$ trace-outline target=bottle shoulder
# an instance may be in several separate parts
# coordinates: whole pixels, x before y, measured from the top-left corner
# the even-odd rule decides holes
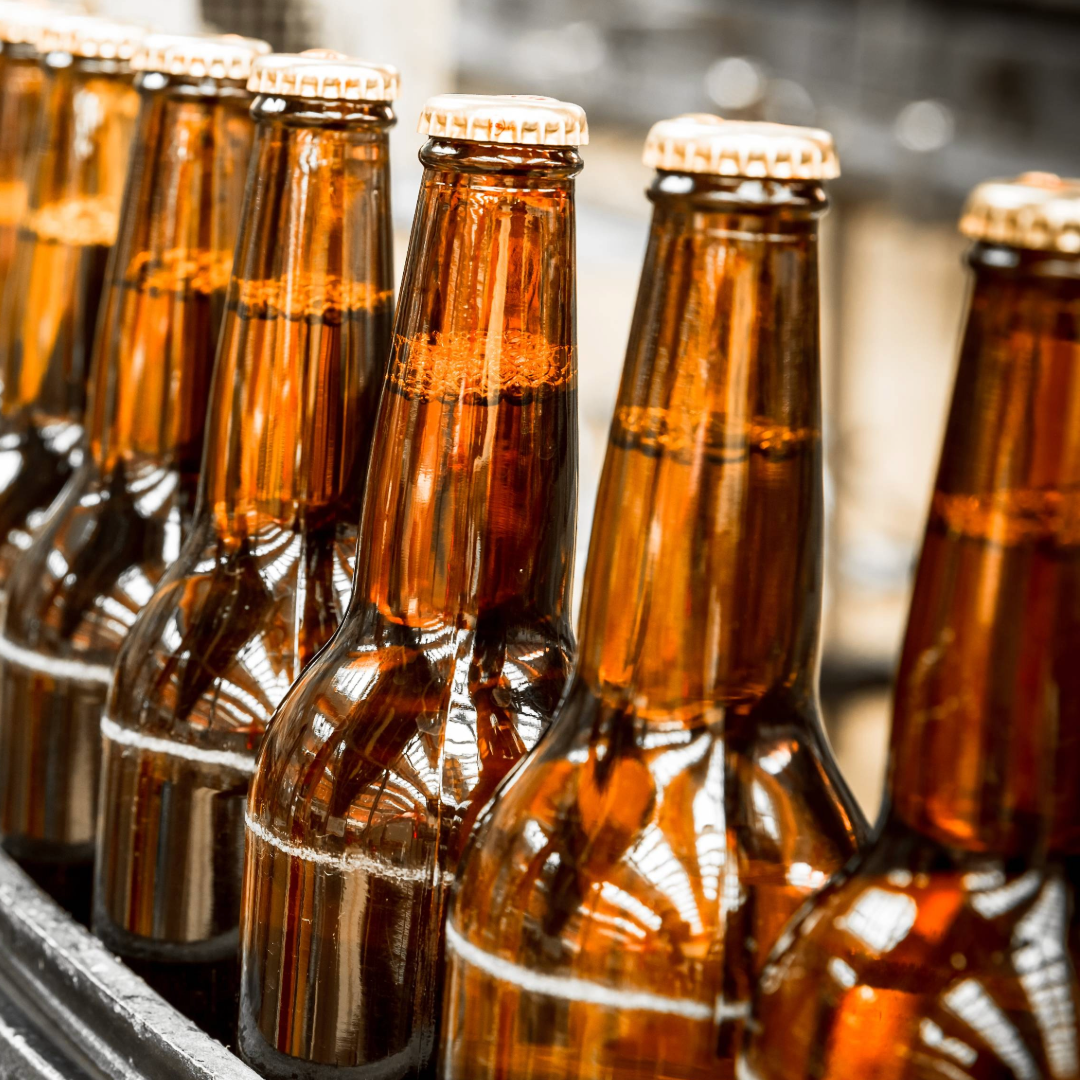
[[[317,535],[292,527],[263,528],[256,538],[240,541],[220,535],[210,515],[202,514],[182,550],[139,615],[121,651],[107,709],[111,720],[122,727],[167,739],[231,748],[234,744],[253,748],[273,713],[303,667],[328,640],[340,620],[350,595],[355,557],[356,529],[334,528],[320,530]]]
[[[904,1060],[894,1075],[908,1080],[958,1067],[971,1077],[1010,1078],[1075,1075],[1079,989],[1068,951],[1069,888],[1056,868],[1012,865],[988,856],[958,856],[931,843],[896,837],[887,829],[805,907],[781,940],[762,976],[745,1053],[748,1074],[763,1080],[800,1074],[810,1061],[821,1062],[822,1075],[862,1075],[872,1061]],[[1074,1064],[1062,1071],[1063,1053]]]
[[[82,425],[62,422],[49,426],[43,433],[34,425],[26,411],[17,414],[0,416],[0,581],[6,581],[16,558],[30,546],[32,536],[43,524],[48,510],[82,460]]]
[[[786,919],[852,855],[856,837],[813,747],[795,725],[778,724],[752,741],[729,739],[723,721],[692,723],[684,712],[666,726],[654,714],[646,727],[632,712],[609,716],[579,679],[569,692],[550,734],[504,787],[465,858],[450,918],[451,930],[471,949],[559,977],[586,978],[651,993],[675,993],[677,986],[691,987],[699,1005],[718,995],[723,963],[747,973],[759,967]]]
[[[434,818],[471,819],[518,760],[535,745],[550,721],[566,683],[571,661],[564,642],[525,630],[482,640],[469,630],[374,635],[345,625],[293,687],[272,720],[253,787],[252,811],[266,826],[335,850],[347,850],[363,836],[363,845],[379,847],[381,834],[392,835],[407,820],[420,829],[442,827]]]
[[[11,601],[7,632],[14,640],[50,651],[115,653],[142,606],[147,602],[169,561],[179,552],[182,526],[178,504],[179,474],[162,467],[128,470],[122,464],[109,474],[103,474],[92,460],[84,459],[58,494],[33,532],[33,539],[12,570],[8,586]]]

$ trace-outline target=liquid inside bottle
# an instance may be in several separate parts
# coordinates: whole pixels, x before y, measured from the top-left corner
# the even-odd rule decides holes
[[[372,72],[391,86],[390,71],[349,61],[273,55],[257,61],[249,85],[259,93],[252,108],[259,124],[215,374],[193,535],[133,627],[121,653],[102,725],[104,751],[94,918],[95,932],[160,991],[224,1042],[235,1031],[244,804],[262,731],[289,686],[333,632],[349,598],[369,444],[392,326],[392,260],[389,209],[388,133],[394,117],[386,100],[337,100],[330,82],[316,101],[277,95],[265,81],[288,71],[324,81],[343,70],[342,86],[368,86]]]
[[[579,666],[550,734],[499,796],[460,872],[449,919],[442,1072],[448,1078],[603,1076],[620,1080],[732,1076],[732,1049],[756,976],[790,914],[853,853],[863,823],[825,744],[817,709],[816,662],[822,574],[822,480],[818,353],[817,220],[826,205],[821,184],[730,179],[662,167],[649,193],[656,208],[600,490],[585,585]],[[712,161],[739,137],[697,118],[679,118],[653,131]],[[755,139],[780,141],[772,125],[746,125]]]
[[[28,174],[44,91],[45,77],[40,56],[35,46],[28,41],[40,33],[40,24],[48,18],[28,6],[17,11],[8,11],[0,21],[0,294],[7,279],[15,254],[19,227],[28,204]]]
[[[340,631],[283,702],[270,727],[252,788],[248,809],[240,1041],[242,1053],[262,1075],[273,1077],[428,1077],[434,1070],[448,886],[472,827],[500,781],[541,736],[566,685],[573,649],[569,604],[576,505],[577,444],[573,181],[581,160],[570,145],[503,145],[433,136],[421,153],[425,169],[372,459],[355,593]],[[435,101],[460,122],[516,116],[516,99],[447,97]],[[584,123],[577,107],[528,98],[527,111]]]
[[[128,60],[90,59],[80,53],[99,50],[104,40],[114,52],[129,58],[143,31],[99,19],[59,19],[43,33],[40,48],[45,51],[43,101],[28,173],[29,203],[21,219],[13,260],[0,305],[0,364],[3,386],[0,402],[0,581],[6,602],[11,569],[44,521],[48,507],[84,459],[83,429],[88,371],[110,250],[116,238],[122,192],[138,101]],[[76,906],[84,919],[88,917],[96,751],[95,706],[108,673],[107,665],[56,655],[42,668],[36,648],[22,638],[15,624],[39,615],[15,603],[0,641],[0,825],[3,845],[50,891]],[[27,734],[73,676],[80,681],[55,717],[57,742],[63,760],[32,774],[23,771],[31,757],[40,753]],[[63,797],[55,784],[62,775]]]
[[[898,1080],[944,1076],[991,1080],[1080,1076],[1077,1032],[1078,984],[1067,950],[1067,922],[1075,897],[1058,863],[1046,857],[1055,767],[1080,705],[1080,686],[1072,673],[1080,566],[1071,502],[1080,474],[1074,418],[1080,399],[1080,278],[1075,257],[1027,249],[977,243],[971,255],[975,283],[942,457],[923,546],[897,685],[885,807],[873,843],[802,912],[764,975],[740,1077],[751,1079],[872,1076]],[[1005,214],[1033,196],[1022,181],[1008,186]]]

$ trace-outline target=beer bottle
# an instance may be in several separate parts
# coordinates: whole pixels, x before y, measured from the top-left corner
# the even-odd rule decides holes
[[[388,145],[397,72],[333,54],[311,56],[274,55],[257,59],[250,79],[256,135],[212,388],[203,467],[191,537],[124,642],[102,722],[103,758],[93,925],[96,933],[168,998],[224,1041],[235,1031],[244,804],[264,726],[291,683],[329,637],[348,601],[375,404],[389,350],[393,288]]]
[[[760,1080],[963,1077],[991,1080],[1078,1077],[1077,982],[1067,951],[1068,890],[1059,867],[1045,857],[1055,763],[1080,712],[1075,646],[1080,638],[1080,522],[1076,504],[1080,473],[1080,245],[1080,184],[1032,174],[975,188],[960,227],[974,242],[969,257],[974,283],[939,470],[933,493],[898,676],[884,806],[874,839],[793,924],[762,978],[740,1076]]]
[[[655,211],[598,499],[583,596],[580,660],[549,736],[503,791],[462,865],[449,914],[442,1064],[445,1078],[730,1077],[732,1048],[757,973],[790,914],[852,854],[864,826],[826,745],[817,702],[817,659],[823,565],[823,495],[819,368],[818,221],[827,206],[822,182],[839,173],[831,140],[825,132],[693,115],[655,124],[643,160],[657,170],[649,194]]]
[[[31,531],[43,521],[44,512],[80,462],[88,370],[109,252],[117,233],[120,204],[138,102],[129,61],[145,34],[142,29],[87,16],[64,16],[45,25],[36,44],[44,59],[44,87],[34,146],[26,174],[29,192],[0,306],[0,440],[5,465],[0,472],[0,589],[6,582],[14,557],[29,545]]]
[[[8,582],[10,603],[0,648],[0,805],[4,845],[88,920],[102,710],[117,649],[165,570],[175,559],[192,520],[210,378],[239,219],[253,128],[244,80],[253,58],[270,46],[244,39],[150,35],[132,58],[141,102],[131,164],[91,372],[84,460],[53,505],[29,549],[14,562]]]
[[[446,889],[472,826],[500,780],[542,734],[565,686],[573,651],[570,597],[577,486],[574,182],[587,132],[580,108],[547,98],[442,95],[429,100],[421,115],[423,176],[373,450],[353,598],[342,627],[277,710],[260,757],[248,805],[240,1045],[245,1058],[265,1077],[430,1077],[434,1066]]]
[[[0,292],[4,286],[14,255],[19,225],[27,207],[27,174],[45,79],[37,43],[45,26],[61,17],[54,9],[11,0],[0,4]]]

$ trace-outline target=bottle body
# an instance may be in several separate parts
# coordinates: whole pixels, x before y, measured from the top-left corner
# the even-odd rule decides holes
[[[107,258],[116,237],[129,151],[139,100],[125,64],[52,54],[46,63],[42,104],[28,173],[29,203],[20,223],[14,254],[0,305],[0,366],[3,372],[3,392],[0,401],[0,446],[5,460],[0,485],[0,584],[6,581],[15,557],[28,546],[48,507],[80,462],[87,382],[99,307],[105,291]]]
[[[852,854],[863,823],[826,747],[817,712],[816,659],[822,568],[822,493],[818,351],[816,219],[825,202],[819,185],[749,184],[660,172],[651,193],[657,206],[597,506],[583,604],[581,658],[551,734],[505,788],[462,867],[449,919],[443,1074],[448,1077],[561,1077],[578,1073],[621,1078],[731,1076],[731,1052],[755,976],[790,914]]]
[[[565,688],[573,650],[568,605],[576,506],[576,343],[574,331],[573,181],[581,162],[574,151],[481,146],[434,140],[421,153],[426,166],[372,459],[356,585],[345,623],[278,710],[259,761],[248,809],[240,1044],[244,1057],[267,1076],[431,1075],[435,1064],[446,893],[464,843],[499,782],[538,739]]]
[[[1070,671],[1078,558],[1067,506],[1080,469],[1071,434],[1071,412],[1080,393],[1080,327],[1075,314],[1080,285],[1075,275],[1060,275],[1061,260],[1007,248],[975,248],[976,279],[938,479],[934,492],[898,677],[885,811],[873,842],[804,913],[763,979],[745,1063],[749,1077],[880,1075],[901,1078],[929,1076],[957,1068],[974,1077],[1077,1076],[1077,986],[1065,943],[1071,897],[1061,866],[1044,859],[1054,767],[1080,702]]]
[[[39,56],[32,47],[22,44],[4,43],[0,49],[0,294],[3,289],[14,257],[19,227],[28,203],[28,171],[43,94],[45,78]]]
[[[389,218],[388,109],[360,109],[346,120],[295,107],[271,116],[256,99],[258,130],[214,380],[196,519],[186,545],[138,620],[121,653],[102,725],[103,757],[94,930],[166,995],[224,1040],[230,1038],[235,1021],[244,801],[262,731],[282,696],[337,624],[349,596],[373,408],[389,342],[392,296]]]

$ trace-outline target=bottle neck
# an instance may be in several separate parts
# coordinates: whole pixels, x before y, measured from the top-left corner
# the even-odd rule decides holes
[[[25,172],[44,85],[44,73],[38,56],[30,47],[5,45],[0,53],[0,227],[17,226],[26,208],[27,196]]]
[[[142,101],[123,210],[92,368],[87,423],[91,456],[102,472],[112,472],[119,463],[138,474],[177,470],[187,482],[189,511],[200,462],[211,373],[239,223],[253,130],[249,112],[252,97],[237,83],[174,78],[154,73],[140,78]]]
[[[895,819],[951,847],[1003,855],[1033,850],[1053,811],[1053,772],[1067,739],[1080,740],[1080,686],[1074,677],[1076,644],[1080,639],[1080,534],[1075,504],[1080,476],[1080,260],[977,245],[971,256],[975,279],[940,467],[935,486],[898,677],[887,796]]]
[[[115,63],[58,56],[47,63],[44,99],[38,122],[37,145],[30,164],[28,210],[23,217],[16,260],[0,308],[0,358],[4,415],[31,412],[38,427],[57,421],[82,422],[85,405],[87,372],[109,252],[117,235],[120,206],[138,102],[130,71]]]
[[[769,693],[781,693],[811,703],[815,692],[822,580],[823,509],[819,371],[818,220],[826,205],[821,185],[733,180],[660,172],[650,194],[656,207],[600,490],[584,589],[579,675],[606,699],[633,703],[637,717],[698,719],[715,707],[749,707]]]
[[[570,641],[569,604],[577,498],[576,359],[573,178],[581,168],[576,151],[483,145],[431,140],[421,153],[425,171],[412,233],[388,378],[382,401],[365,508],[356,599],[368,613],[397,626],[426,631],[473,626],[482,619],[502,620],[503,628],[546,625],[559,640]]]
[[[230,284],[215,373],[200,498],[223,536],[250,535],[269,525],[296,527],[302,519],[312,525],[358,522],[373,418],[391,338],[393,281],[388,132],[395,118],[387,106],[351,105],[347,109],[260,96],[253,107],[257,129],[234,271]]]

